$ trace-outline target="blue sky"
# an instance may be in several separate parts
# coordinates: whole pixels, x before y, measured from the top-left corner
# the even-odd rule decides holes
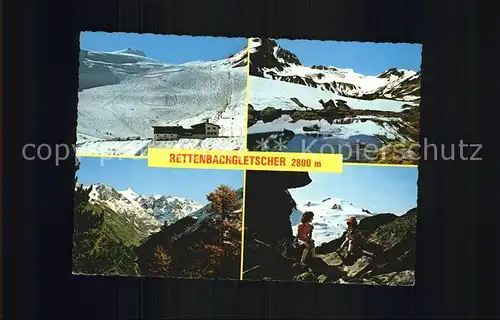
[[[374,43],[366,42],[343,42],[308,40],[289,40],[283,39],[278,41],[279,45],[297,55],[303,64],[307,66],[316,65],[329,65],[341,68],[348,68],[365,75],[376,75],[390,68],[401,68],[419,71],[421,63],[421,44],[413,44]],[[247,46],[247,38],[199,37],[127,33],[81,32],[80,47],[83,49],[99,51],[115,51],[129,48],[143,51],[149,57],[163,62],[175,64],[200,60],[206,61],[226,58]]]
[[[331,66],[342,68],[352,69],[356,72],[365,75],[377,75],[386,70],[392,68],[399,68],[419,71],[421,64],[421,54],[422,46],[419,44],[405,44],[358,42],[343,42],[308,40],[289,40],[284,39],[276,41],[281,47],[290,51],[296,55],[304,66],[309,66],[316,65]]]
[[[125,190],[129,187],[139,194],[148,195],[162,194],[181,197],[196,201],[202,204],[207,204],[206,194],[214,190],[219,184],[225,184],[230,186],[235,189],[240,189],[243,185],[243,171],[231,170],[216,170],[161,168],[154,168],[148,167],[147,159],[87,158],[80,158],[81,163],[80,168],[77,172],[78,182],[86,185],[100,183],[106,184],[114,188],[119,191]]]
[[[248,40],[244,38],[202,37],[146,34],[124,33],[82,32],[80,38],[80,48],[88,50],[99,51],[115,51],[129,48],[143,51],[147,57],[166,63],[177,64],[193,61],[205,61],[223,59],[247,47]]]
[[[328,197],[348,200],[358,207],[364,208],[372,212],[385,212],[401,214],[412,208],[416,207],[417,203],[417,187],[418,169],[413,167],[354,166],[344,165],[343,172],[339,174],[331,173],[309,173],[313,182],[303,188],[289,189],[290,192],[298,204],[303,204],[309,201],[320,201]]]

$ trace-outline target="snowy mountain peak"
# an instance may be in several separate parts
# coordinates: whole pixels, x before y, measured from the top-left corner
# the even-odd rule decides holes
[[[416,74],[416,72],[411,70],[403,69],[392,68],[383,72],[376,77],[379,78],[389,78],[392,76],[399,79],[408,77]]]
[[[164,195],[159,195],[147,196],[141,195],[136,200],[137,202],[142,208],[146,210],[160,222],[170,224],[200,209],[203,206],[194,201],[179,197]]]
[[[342,210],[343,206],[347,206],[355,208],[355,207],[350,201],[334,198],[326,198],[319,202],[308,201],[307,203],[303,205],[303,207],[312,208],[312,207],[316,207],[317,209],[326,210]]]
[[[130,187],[123,191],[119,191],[120,193],[128,199],[130,200],[134,200],[138,198],[139,196],[139,194],[134,191],[133,191]]]
[[[231,66],[232,68],[245,67],[247,66],[248,56],[248,49],[249,48],[245,47],[239,51],[234,54],[233,54],[226,59],[225,64]]]
[[[122,54],[127,54],[139,56],[146,57],[145,53],[143,51],[135,49],[130,48],[126,48],[128,49],[118,50],[113,52],[113,53]]]
[[[111,187],[104,184],[101,183],[83,187],[87,190],[91,189],[89,195],[90,199],[89,203],[98,204],[103,207],[108,208],[120,215],[125,222],[133,224],[147,234],[159,231],[160,223],[145,210],[141,208],[141,206],[131,198],[127,197],[133,194],[132,192],[125,193],[127,196]]]
[[[288,68],[295,66],[300,66],[302,65],[298,57],[288,50],[281,48],[275,40],[264,38],[251,38],[250,43],[250,74],[254,76],[264,76],[269,73],[272,74],[278,72],[284,71]]]
[[[92,187],[92,191],[90,193],[90,197],[91,199],[100,200],[107,200],[105,201],[119,199],[122,197],[121,194],[111,187],[105,184],[99,183],[98,183],[91,186],[88,186],[87,189]]]
[[[196,222],[186,229],[184,232],[173,237],[173,240],[176,240],[181,237],[194,232],[206,223],[210,223],[210,221],[217,220],[222,216],[214,214],[211,203],[201,207],[196,211],[189,215],[189,216],[197,220]],[[239,188],[237,191],[240,207],[241,205],[240,209],[232,213],[236,214],[240,214],[243,206],[243,188]],[[241,228],[241,224],[239,227]]]
[[[303,66],[299,58],[292,52],[280,47],[274,39],[252,38],[250,44],[250,75],[302,85],[316,88],[346,97],[370,100],[381,98],[408,101],[419,100],[420,73],[415,71],[395,68],[389,69],[378,75],[362,75],[351,69],[344,69],[333,66],[325,66],[321,65]]]
[[[93,188],[89,195],[91,200],[99,202],[122,202],[131,203],[135,197],[139,196],[130,188],[125,191],[118,191],[112,187],[102,183],[98,183],[93,185],[83,187],[86,189]]]
[[[258,53],[261,55],[269,55],[268,58],[274,58],[280,62],[286,64],[298,65],[302,65],[299,58],[294,54],[288,50],[280,47],[278,43],[274,40],[266,38],[251,38],[250,45],[250,53],[253,54]]]
[[[148,196],[139,194],[130,188],[123,191],[118,191],[107,185],[100,183],[90,186],[84,186],[87,190],[92,186],[92,190],[89,195],[92,202],[107,206],[117,213],[122,214],[124,218],[138,223],[147,225],[152,231],[156,231],[164,223],[171,224],[182,218],[195,212],[203,206],[194,201],[178,197],[166,195],[162,195]]]

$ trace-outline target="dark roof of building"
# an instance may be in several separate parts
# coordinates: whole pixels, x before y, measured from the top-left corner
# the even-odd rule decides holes
[[[191,126],[192,128],[196,127],[200,127],[203,126],[203,127],[207,124],[209,124],[216,127],[220,129],[221,127],[218,125],[212,123],[206,122],[202,122]]]
[[[183,128],[180,126],[151,126],[155,129],[157,128],[168,129],[174,129]]]
[[[198,130],[194,130],[197,128],[185,128],[181,126],[152,126],[154,130],[154,133],[161,134],[169,133],[184,134],[193,134]],[[200,131],[200,133],[204,133],[202,132]]]
[[[181,133],[186,131],[188,129],[186,129],[181,126],[153,126],[154,132],[157,133]]]

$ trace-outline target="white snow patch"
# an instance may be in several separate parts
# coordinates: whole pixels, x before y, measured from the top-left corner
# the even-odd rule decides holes
[[[90,141],[78,144],[77,145],[77,155],[116,155],[137,156],[141,156],[146,152],[151,140],[137,140],[133,141]]]
[[[172,149],[195,150],[236,150],[234,151],[244,150],[244,137],[240,136],[235,137],[221,138],[191,139],[182,139],[170,141],[160,141],[154,142],[150,140],[112,141],[91,141],[83,142],[77,145],[77,155],[113,155],[136,156],[146,156],[149,148],[163,148]]]
[[[196,150],[225,150],[240,151],[244,150],[244,137],[232,137],[230,138],[217,138],[195,139],[182,139],[175,141],[161,141],[155,142],[150,145],[151,148],[183,149]],[[147,155],[147,149],[145,154],[142,155]]]
[[[93,188],[89,195],[91,202],[95,202],[108,207],[119,214],[130,223],[146,233],[153,233],[159,231],[160,226],[165,223],[171,224],[191,214],[195,214],[202,206],[197,202],[180,197],[165,195],[158,195],[150,196],[142,195],[129,188],[122,191],[118,191],[110,186],[101,183],[90,186],[84,186],[85,189]]]
[[[258,47],[262,45],[261,39],[257,38],[251,38],[250,41],[249,49],[250,53],[252,53],[256,52]]]
[[[122,216],[129,223],[131,223],[145,233],[153,233],[159,231],[160,224],[158,220],[156,219],[136,201],[133,200],[129,197],[133,197],[134,193],[131,189],[125,192],[125,195],[111,187],[104,184],[96,184],[92,186],[92,190],[89,194],[91,204],[92,203],[98,203],[106,206]],[[90,186],[86,186],[87,190]]]
[[[135,201],[139,196],[139,194],[138,194],[130,188],[127,189],[123,191],[119,191],[122,195],[130,201]]]
[[[373,215],[356,206],[350,202],[342,199],[329,198],[322,201],[310,201],[302,205],[297,206],[297,209],[293,210],[290,218],[293,228],[294,234],[297,234],[297,228],[300,223],[300,219],[304,211],[312,211],[314,214],[313,223],[313,238],[317,246],[339,238],[346,229],[346,222],[349,217],[354,216],[359,221],[364,218],[372,216]]]
[[[335,86],[338,93],[357,96],[373,93],[379,91],[385,93],[398,86],[404,81],[413,77],[417,74],[414,70],[399,69],[395,70],[388,76],[383,77],[375,76],[368,76],[357,73],[351,69],[328,66],[326,70],[314,69],[310,67],[292,63],[280,70],[276,68],[265,68],[263,71],[263,76],[270,79],[284,77],[298,77],[305,79],[314,80],[318,87],[326,87],[326,85],[331,85]],[[252,38],[250,44],[250,54],[257,52],[262,40],[258,38]],[[272,55],[279,63],[285,63],[284,59],[277,56],[281,46],[277,45],[273,49]],[[340,84],[340,86],[335,85]]]
[[[384,122],[382,126],[379,122],[375,122],[367,118],[359,117],[352,119],[354,121],[348,124],[330,123],[324,119],[318,120],[300,120],[293,122],[292,118],[288,115],[284,115],[279,118],[267,123],[259,120],[248,129],[248,134],[268,133],[275,132],[280,132],[286,129],[292,131],[296,134],[308,134],[308,131],[304,131],[304,127],[310,128],[314,126],[318,128],[315,132],[341,139],[349,139],[349,137],[362,134],[372,136],[379,135],[387,137],[389,139],[397,139],[403,141],[407,139],[399,134],[396,128],[388,122]],[[368,120],[362,121],[364,119]]]
[[[255,110],[261,110],[267,107],[272,107],[276,109],[291,110],[301,109],[298,104],[292,101],[291,98],[297,98],[302,104],[313,109],[321,110],[323,108],[319,101],[322,100],[326,102],[331,99],[334,100],[344,100],[351,109],[369,110],[392,111],[403,111],[402,107],[406,102],[385,99],[365,100],[350,98],[335,94],[330,91],[326,91],[316,88],[303,85],[258,77],[251,76],[249,80],[249,103],[253,106]]]

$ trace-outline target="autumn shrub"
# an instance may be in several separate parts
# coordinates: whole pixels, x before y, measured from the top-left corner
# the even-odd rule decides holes
[[[216,273],[218,268],[223,262],[223,261],[227,255],[227,253],[223,246],[219,245],[211,244],[203,244],[202,249],[206,257],[201,268],[200,272],[204,277],[208,277],[212,276]]]
[[[224,214],[230,214],[236,210],[240,209],[241,205],[239,202],[237,190],[234,189],[229,186],[225,185],[219,185],[215,191],[208,194],[206,199],[211,202],[213,213]]]
[[[153,260],[151,264],[151,273],[157,276],[164,277],[169,276],[170,268],[172,264],[172,260],[170,256],[162,245],[158,245],[155,250],[153,257]]]
[[[221,240],[238,238],[241,233],[241,223],[238,221],[231,219],[225,219],[217,225],[217,229],[219,230],[221,236]]]

